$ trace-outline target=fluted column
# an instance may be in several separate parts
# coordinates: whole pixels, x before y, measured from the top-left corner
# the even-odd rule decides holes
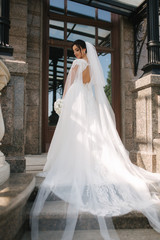
[[[10,168],[9,164],[5,161],[5,157],[3,153],[0,150],[0,185],[4,183],[9,177],[10,173]],[[6,66],[3,62],[3,61],[0,60],[0,97],[1,95],[1,90],[6,86],[10,79],[10,74],[7,67]],[[1,106],[1,98],[0,101],[0,145],[5,132],[5,128],[3,118]]]

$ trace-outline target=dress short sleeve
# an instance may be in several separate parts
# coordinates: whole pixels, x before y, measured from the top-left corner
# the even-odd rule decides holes
[[[79,66],[80,66],[82,71],[86,70],[85,69],[88,65],[87,61],[83,59],[78,59],[74,60],[72,64],[72,68],[73,68],[78,65]]]

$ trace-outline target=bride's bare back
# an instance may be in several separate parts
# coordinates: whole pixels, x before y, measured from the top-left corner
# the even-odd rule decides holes
[[[87,66],[83,72],[82,74],[83,80],[84,85],[85,84],[90,82],[90,77],[89,66]]]

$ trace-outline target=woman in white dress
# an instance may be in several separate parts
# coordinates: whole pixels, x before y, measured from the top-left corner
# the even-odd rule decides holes
[[[151,225],[156,231],[160,232],[160,174],[156,173],[151,173],[131,163],[127,150],[124,147],[116,130],[114,114],[104,92],[105,81],[100,63],[95,49],[93,45],[87,42],[80,40],[76,40],[73,44],[72,48],[77,59],[73,63],[67,78],[64,90],[63,99],[63,104],[55,133],[50,146],[44,171],[45,178],[41,186],[32,211],[32,240],[38,240],[38,222],[37,217],[40,213],[48,196],[53,193],[63,200],[68,203],[68,208],[66,226],[62,239],[65,240],[72,240],[79,211],[80,212],[86,211],[97,216],[102,237],[107,240],[115,240],[119,239],[115,231],[112,231],[112,237],[109,230],[108,222],[111,222],[112,216],[119,216],[127,213],[131,211],[138,211],[143,213],[148,219]]]

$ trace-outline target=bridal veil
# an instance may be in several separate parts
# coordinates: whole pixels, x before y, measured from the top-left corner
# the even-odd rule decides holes
[[[88,63],[82,59],[78,59],[74,61],[67,79],[64,91],[64,104],[48,154],[45,169],[47,172],[44,180],[41,185],[31,213],[32,240],[38,240],[39,229],[38,224],[38,219],[41,212],[47,199],[54,194],[64,201],[68,203],[68,207],[66,221],[66,226],[63,235],[62,240],[72,240],[74,233],[78,216],[80,212],[88,212],[96,216],[100,227],[100,233],[105,240],[119,240],[112,222],[112,217],[122,215],[132,211],[138,211],[143,213],[148,219],[151,225],[156,231],[160,232],[160,174],[156,173],[151,173],[131,163],[128,152],[125,148],[116,130],[114,113],[108,101],[104,92],[105,81],[100,63],[94,46],[86,41]],[[82,71],[89,65],[91,80],[89,84],[83,84],[82,77]]]

